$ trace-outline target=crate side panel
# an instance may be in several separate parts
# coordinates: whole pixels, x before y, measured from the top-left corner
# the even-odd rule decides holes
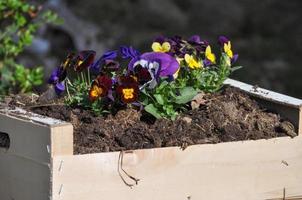
[[[32,160],[27,159],[23,157],[19,157],[14,155],[8,154],[0,153],[0,199],[3,200],[50,200],[50,172],[49,165],[41,163],[35,162]]]
[[[269,101],[274,101],[279,103],[280,104],[284,104],[290,106],[292,106],[298,108],[302,105],[302,100],[297,98],[292,97],[290,96],[275,92],[255,86],[241,82],[236,80],[230,79],[228,79],[224,81],[225,86],[226,85],[229,85],[234,87],[239,88],[244,91],[250,94],[251,95],[256,96]]]
[[[162,199],[160,200],[209,199],[260,199],[283,198],[284,187],[286,197],[302,195],[302,137],[290,138],[286,137],[276,139],[227,143],[191,146],[182,152],[179,148],[168,148],[141,150],[124,153],[123,160],[123,167],[127,173],[141,180],[131,189],[122,181],[121,176],[129,183],[134,183],[125,173],[118,173],[119,159],[119,153],[105,153],[70,156],[58,156],[53,158],[53,200],[96,200],[101,198],[116,200],[120,199],[131,200],[142,199],[149,200]]]
[[[255,99],[261,107],[266,110],[271,112],[276,113],[281,116],[282,119],[285,119],[290,121],[297,129],[297,133],[298,133],[298,129],[300,129],[300,123],[299,125],[300,118],[299,114],[300,112],[299,108],[294,107],[283,104],[278,103],[280,102],[266,100],[259,97],[251,97]]]
[[[70,124],[64,124],[66,125],[53,127],[51,129],[51,156],[60,155],[73,155],[73,126]]]
[[[20,119],[0,113],[0,131],[8,134],[10,138],[10,147],[6,153],[26,158],[31,159],[38,162],[43,162],[50,163],[50,137],[51,129],[47,126],[42,125]]]
[[[300,112],[299,117],[299,136],[302,136],[302,106],[300,106],[300,110],[299,114]]]

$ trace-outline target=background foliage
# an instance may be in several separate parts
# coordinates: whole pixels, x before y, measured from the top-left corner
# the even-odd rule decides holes
[[[25,47],[31,44],[33,40],[33,38],[39,27],[46,23],[50,23],[59,22],[57,15],[50,11],[43,11],[41,6],[32,5],[22,0],[1,0],[0,3],[0,94],[5,94],[19,92],[29,92],[36,86],[43,84],[43,71],[42,67],[25,68],[25,66],[19,63],[17,59],[20,53],[24,51]]]

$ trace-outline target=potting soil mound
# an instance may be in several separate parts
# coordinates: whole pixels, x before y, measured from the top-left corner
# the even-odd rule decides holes
[[[220,92],[213,94],[208,94],[204,96],[205,102],[197,109],[191,110],[181,115],[174,121],[164,119],[154,120],[150,116],[146,116],[140,112],[130,108],[121,110],[114,116],[110,115],[106,117],[96,116],[89,111],[77,108],[73,108],[62,105],[42,106],[31,109],[33,112],[70,122],[74,125],[74,148],[75,154],[79,154],[114,151],[139,149],[160,147],[177,146],[184,148],[190,145],[196,144],[215,143],[234,141],[265,139],[286,136],[295,136],[295,128],[290,122],[280,118],[278,114],[272,113],[260,108],[256,101],[252,100],[248,95],[235,88],[228,87]]]

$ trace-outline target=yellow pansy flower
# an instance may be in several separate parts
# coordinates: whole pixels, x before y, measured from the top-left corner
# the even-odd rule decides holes
[[[205,56],[210,62],[215,63],[216,63],[216,59],[215,54],[212,53],[211,48],[209,45],[206,47],[205,54]]]
[[[225,53],[229,56],[228,57],[232,58],[233,57],[233,53],[231,49],[231,43],[229,40],[228,43],[224,43],[224,49]]]
[[[171,46],[169,42],[165,42],[161,44],[158,42],[153,42],[152,46],[152,50],[155,52],[164,52],[162,53],[167,52],[169,52],[171,48]]]
[[[191,55],[187,54],[185,54],[185,60],[188,65],[191,69],[195,69],[200,68],[202,67],[202,63],[196,59]]]

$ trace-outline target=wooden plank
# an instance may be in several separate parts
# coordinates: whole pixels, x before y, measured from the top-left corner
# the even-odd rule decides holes
[[[184,152],[177,147],[143,150],[137,150],[124,154],[123,168],[131,175],[141,180],[131,190],[122,180],[118,172],[119,152],[68,156],[54,156],[53,161],[53,189],[52,194],[53,200],[91,200],[106,199],[117,200],[121,199],[128,200],[155,200],[159,199],[164,200],[205,199],[260,199],[283,198],[283,192],[285,187],[287,197],[302,195],[302,135],[292,139],[287,137],[264,140],[225,143],[189,146]],[[129,184],[134,182],[122,172],[122,176]]]
[[[299,111],[300,109],[299,114],[300,112],[299,117],[299,133],[298,131],[299,135],[302,135],[302,106],[300,106],[300,107]]]
[[[246,92],[251,95],[256,96],[269,101],[273,101],[290,106],[292,106],[296,108],[299,108],[302,104],[302,100],[297,98],[291,97],[287,95],[282,94],[268,90],[258,87],[253,86],[236,80],[231,79],[227,79],[224,83],[224,84],[232,86],[240,89]]]
[[[301,130],[301,126],[299,122],[300,116],[299,118],[300,113],[299,108],[302,107],[302,100],[278,93],[258,87],[256,89],[254,86],[238,81],[231,79],[226,79],[225,84],[235,87],[247,93],[247,94],[251,95],[251,97],[256,99],[259,104],[264,108],[272,112],[278,113],[279,115],[293,123],[297,128],[297,133],[299,128],[300,131]]]
[[[8,133],[10,140],[10,147],[7,149],[0,148],[0,200],[45,200],[50,199],[51,183],[51,172],[50,165],[51,157],[55,155],[73,155],[73,138],[72,125],[68,123],[55,120],[48,118],[39,117],[38,115],[24,112],[19,113],[19,109],[14,110],[1,110],[0,115],[0,132]]]
[[[51,171],[48,164],[36,162],[32,160],[14,155],[8,154],[0,153],[0,199],[3,200],[50,200],[50,186],[51,188],[50,179],[50,173]]]
[[[21,109],[17,109],[13,110],[0,110],[0,131],[7,133],[9,135],[11,143],[10,147],[7,153],[20,156],[40,162],[50,163],[50,156],[59,155],[69,155],[73,154],[73,126],[69,123],[54,119],[45,117],[25,111]],[[0,152],[4,150],[0,148]]]
[[[12,116],[0,113],[0,131],[8,134],[10,138],[10,148],[4,152],[9,154],[30,159],[36,162],[49,163],[50,161],[50,128],[44,125],[40,124],[33,123],[32,121],[28,121]]]
[[[51,155],[52,157],[56,155],[73,155],[73,128],[72,124],[64,124],[66,125],[52,127],[51,130]]]
[[[9,108],[2,109],[1,108],[0,113],[6,114],[4,115],[14,116],[20,119],[23,119],[27,121],[31,121],[35,123],[36,123],[53,127],[56,126],[61,126],[70,123],[65,122],[61,120],[56,119],[44,116],[34,113],[27,111],[21,108],[16,107],[16,108],[13,109]]]

